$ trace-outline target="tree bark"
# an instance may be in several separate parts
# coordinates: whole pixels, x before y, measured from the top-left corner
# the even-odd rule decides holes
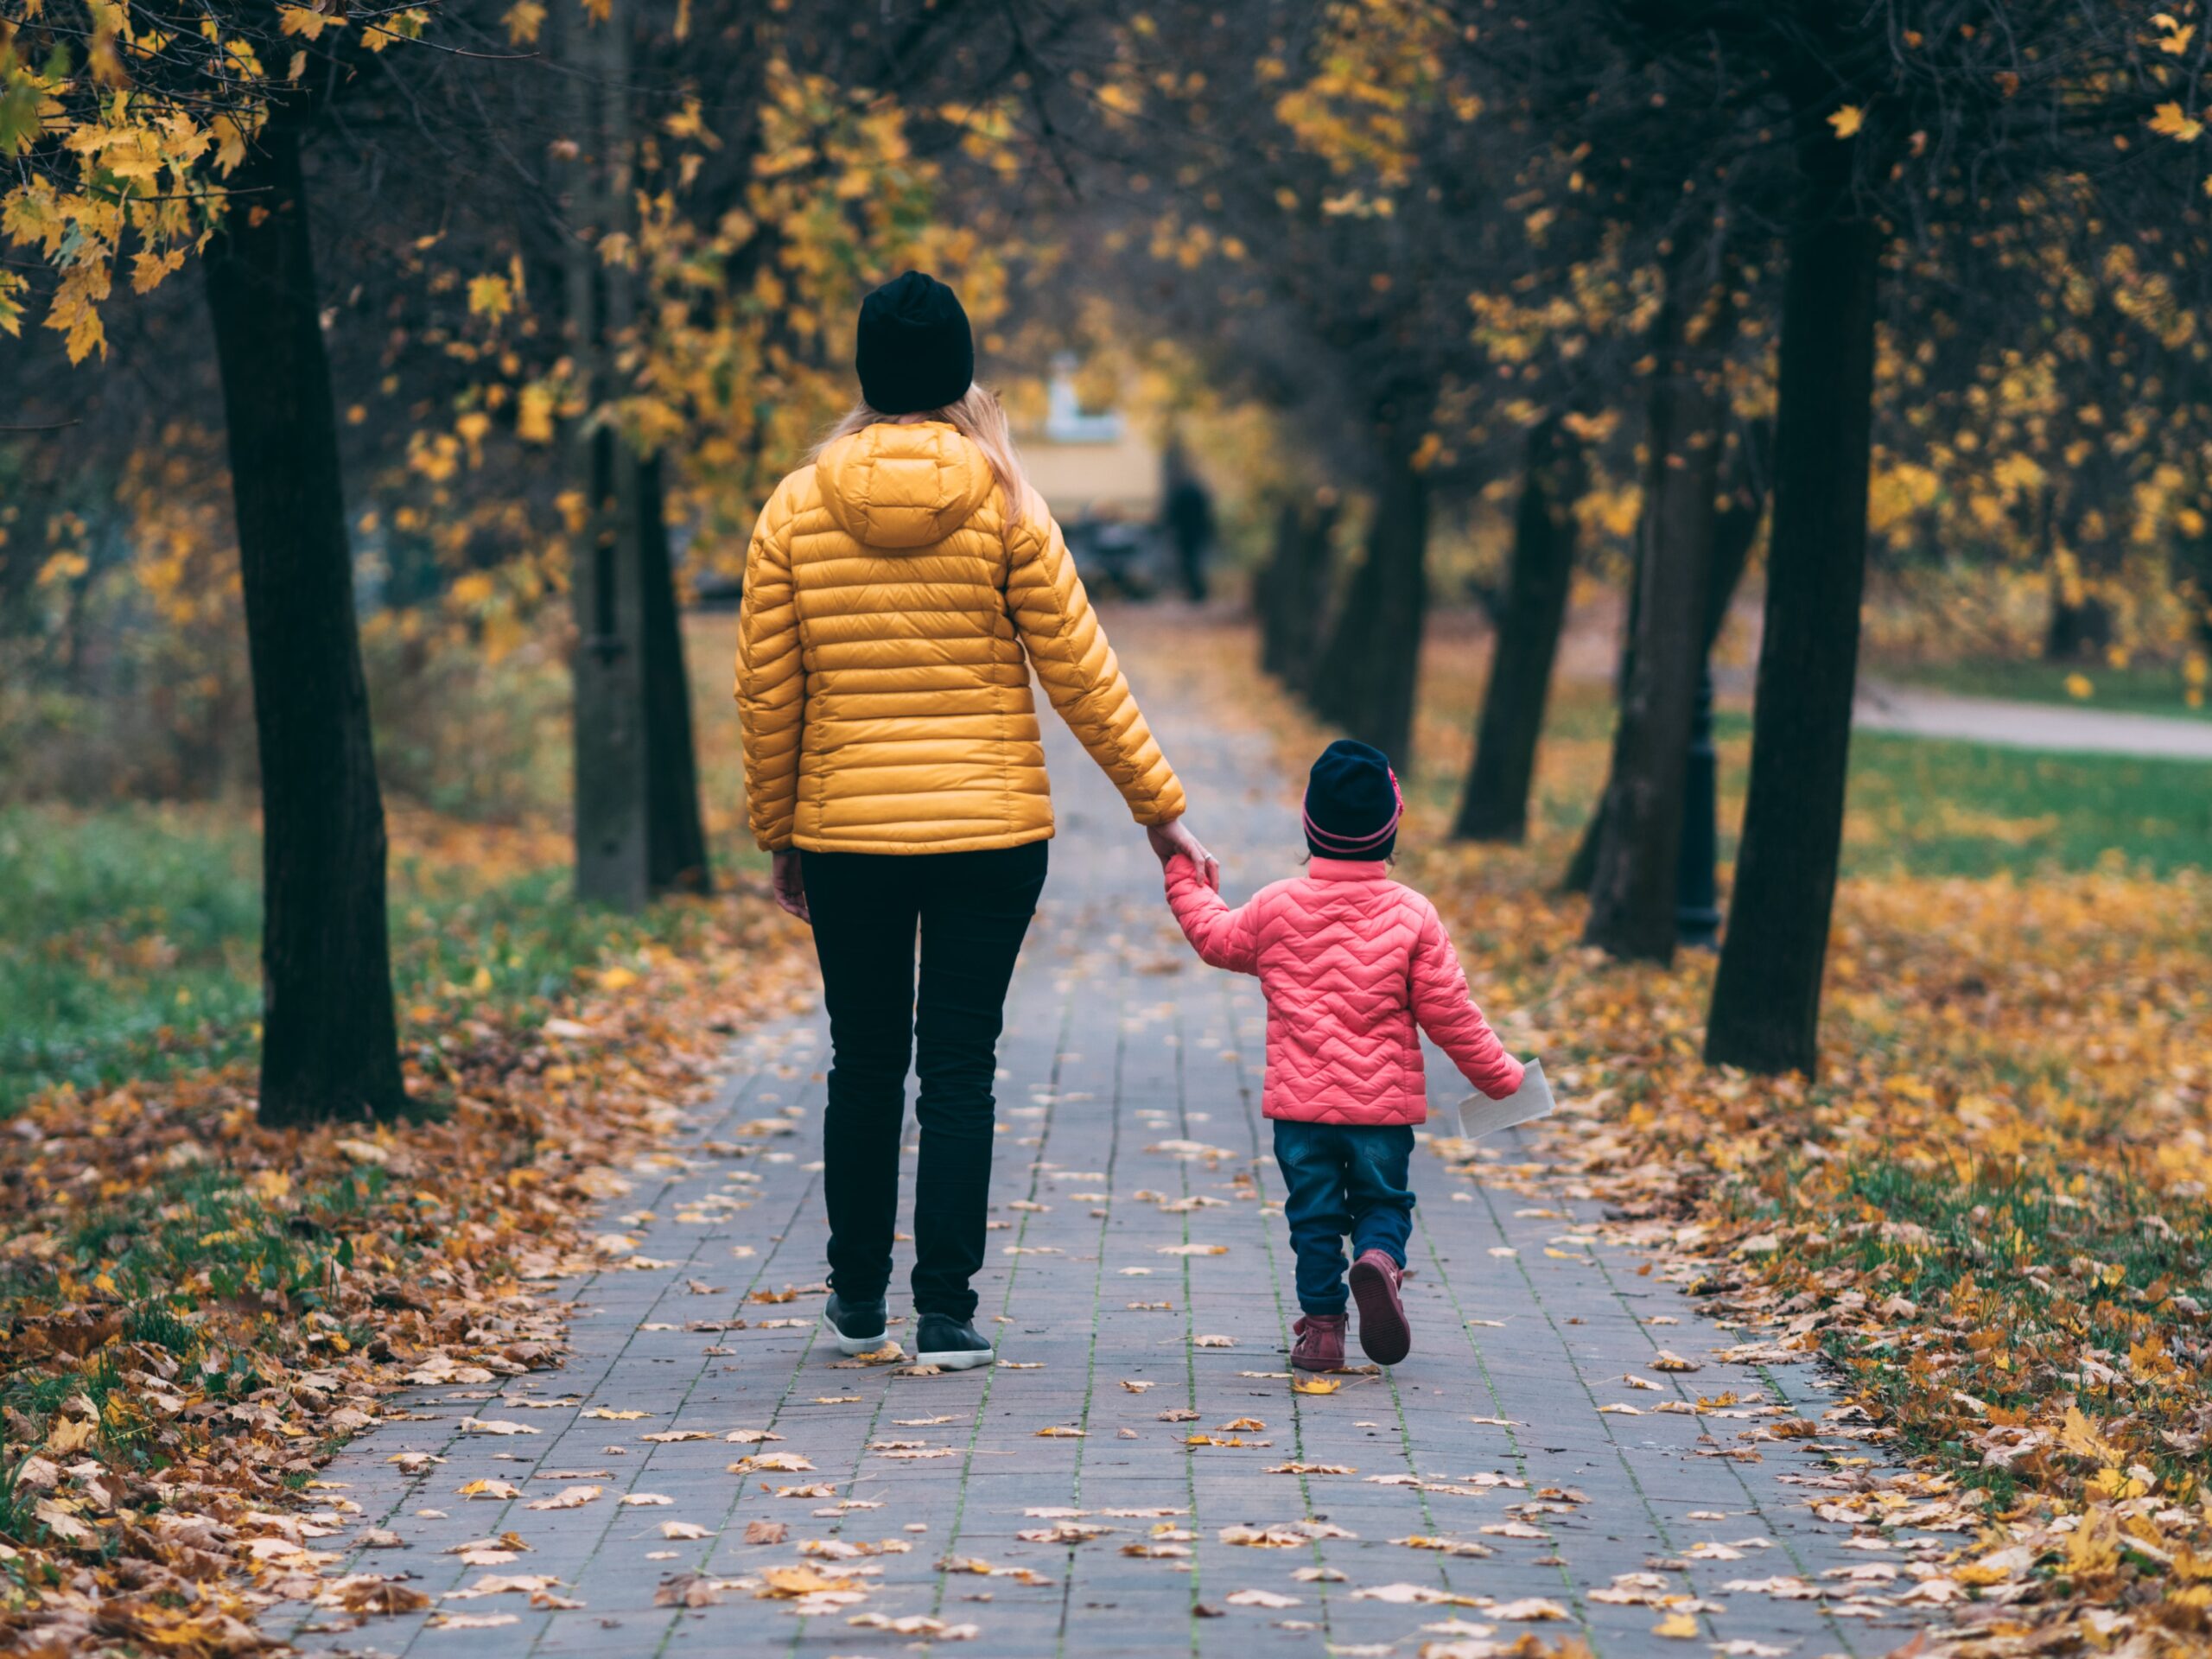
[[[571,177],[567,296],[578,372],[588,410],[578,435],[576,460],[588,505],[587,523],[570,568],[576,635],[574,658],[574,806],[577,897],[631,911],[644,906],[652,887],[641,500],[644,483],[638,458],[618,429],[612,404],[614,348],[635,319],[628,271],[601,259],[598,244],[625,226],[628,200],[628,9],[622,0],[612,0],[607,16],[594,25],[583,8],[570,13],[566,43],[571,72],[572,119],[582,149]]]
[[[1328,595],[1335,524],[1341,507],[1333,490],[1317,490],[1310,499],[1286,498],[1278,514],[1274,549],[1255,590],[1262,632],[1262,667],[1301,696],[1311,684]]]
[[[2203,526],[2193,534],[2177,531],[2171,539],[2172,570],[2177,595],[2191,620],[2191,636],[2200,650],[2212,653],[2212,488],[2201,485],[2191,503]]]
[[[1413,723],[1420,650],[1427,603],[1426,558],[1429,505],[1427,485],[1397,444],[1389,447],[1364,552],[1341,613],[1314,672],[1313,701],[1316,711],[1354,738],[1383,751],[1402,777],[1411,775]]]
[[[1701,661],[1709,658],[1741,582],[1766,507],[1771,463],[1771,422],[1755,422],[1736,450],[1735,480],[1726,493],[1729,505],[1720,512],[1716,521],[1713,569],[1708,582]],[[1608,779],[1561,880],[1561,891],[1587,893],[1596,873],[1599,849],[1604,837],[1611,781],[1610,760]],[[1632,589],[1623,658],[1617,680],[1617,696],[1624,699],[1626,683],[1634,664],[1633,635],[1637,614]]]
[[[1774,512],[1748,795],[1730,915],[1710,1008],[1707,1058],[1763,1072],[1815,1071],[1821,979],[1840,853],[1865,568],[1879,236],[1874,225],[1855,213],[1847,196],[1848,155],[1823,132],[1808,157],[1806,214],[1791,236],[1781,328]]]
[[[1588,893],[1597,873],[1599,849],[1606,835],[1606,819],[1613,798],[1613,779],[1618,769],[1621,736],[1619,709],[1624,709],[1634,672],[1643,570],[1649,531],[1641,519],[1634,543],[1619,659],[1615,674],[1616,722],[1608,759],[1607,777],[1561,881],[1562,892]],[[1648,501],[1643,511],[1646,518],[1649,512]]]
[[[1718,887],[1718,764],[1712,736],[1711,653],[1730,611],[1764,514],[1771,456],[1771,421],[1760,420],[1744,431],[1724,472],[1731,475],[1716,521],[1702,623],[1696,696],[1687,760],[1675,886],[1678,944],[1716,950],[1722,920]]]
[[[1527,440],[1524,485],[1516,511],[1512,557],[1506,593],[1494,616],[1497,635],[1479,719],[1475,751],[1452,831],[1455,839],[1517,843],[1525,839],[1529,793],[1556,653],[1570,590],[1576,539],[1573,509],[1582,488],[1580,445],[1554,417],[1531,429]]]
[[[1708,577],[1713,556],[1725,407],[1710,351],[1711,338],[1726,332],[1703,295],[1670,293],[1658,324],[1661,359],[1649,399],[1643,554],[1640,561],[1633,664],[1623,698],[1583,941],[1624,958],[1670,962],[1677,940],[1676,893],[1688,753],[1701,666]],[[1700,310],[1708,312],[1703,343],[1693,324]]]
[[[2040,547],[2050,588],[2050,607],[2042,652],[2047,660],[2101,662],[2113,641],[2115,617],[2105,588],[2120,569],[2123,551],[2109,522],[2107,505],[2126,500],[2128,484],[2099,450],[2094,450],[2068,478],[2068,493],[2071,499],[2064,547],[2059,542],[2057,493],[2048,486],[2044,493]]]
[[[1712,562],[1707,581],[1702,630],[1701,657],[1708,658],[1727,620],[1765,513],[1772,461],[1772,422],[1763,417],[1745,429],[1734,450],[1732,465],[1724,464],[1724,486],[1714,529]]]
[[[638,502],[639,529],[650,887],[655,893],[674,890],[705,892],[711,888],[710,866],[701,812],[682,622],[665,516],[661,456],[639,462]]]
[[[1255,574],[1253,588],[1254,608],[1260,629],[1260,664],[1262,673],[1281,678],[1287,661],[1287,590],[1303,528],[1300,505],[1295,497],[1287,493],[1278,504],[1273,542],[1268,559]]]
[[[1611,794],[1610,764],[1609,775],[1596,806],[1586,823],[1560,882],[1562,893],[1589,893],[1596,874],[1599,849],[1605,834],[1605,817]]]
[[[2113,639],[2113,618],[2109,604],[2097,594],[2085,593],[2077,598],[2071,597],[2056,582],[2043,651],[2045,660],[2062,662],[2101,660]]]
[[[232,207],[207,250],[204,276],[223,391],[254,703],[263,810],[264,1009],[257,1116],[272,1127],[396,1113],[405,1104],[391,981],[386,906],[386,839],[353,601],[353,577],[329,369],[321,324],[296,113],[279,109],[231,178]]]

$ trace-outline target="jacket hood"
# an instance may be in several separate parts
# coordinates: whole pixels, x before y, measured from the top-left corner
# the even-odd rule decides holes
[[[823,506],[844,531],[866,547],[905,550],[944,540],[969,518],[988,497],[995,481],[982,449],[948,423],[930,422],[903,424],[879,423],[836,441],[824,449],[815,467]]]

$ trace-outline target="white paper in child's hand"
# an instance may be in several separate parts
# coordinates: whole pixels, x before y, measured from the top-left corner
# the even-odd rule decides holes
[[[1452,1106],[1452,1115],[1457,1121],[1454,1132],[1459,1138],[1476,1139],[1548,1116],[1555,1109],[1556,1103],[1538,1058],[1526,1064],[1523,1082],[1512,1096],[1496,1101],[1477,1092]]]

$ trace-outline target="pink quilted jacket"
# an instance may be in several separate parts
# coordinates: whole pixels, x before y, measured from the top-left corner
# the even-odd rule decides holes
[[[1177,857],[1166,867],[1166,895],[1184,932],[1203,959],[1211,965],[1259,976],[1269,1010],[1263,1110],[1268,1117],[1363,1125],[1416,1124],[1427,1117],[1423,1067],[1416,1021],[1478,1090],[1502,1099],[1519,1088],[1524,1068],[1503,1047],[1470,995],[1465,975],[1435,908],[1424,896],[1389,878],[1386,862],[1311,859],[1306,875],[1273,883],[1235,910],[1204,884],[1188,859]]]

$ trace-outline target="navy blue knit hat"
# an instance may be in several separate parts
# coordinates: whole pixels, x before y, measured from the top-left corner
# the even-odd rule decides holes
[[[1376,861],[1391,857],[1403,805],[1402,791],[1386,756],[1378,748],[1351,740],[1338,740],[1327,747],[1312,767],[1304,804],[1304,825],[1308,850],[1316,857],[1354,861]]]
[[[859,312],[855,365],[866,404],[880,414],[901,415],[939,409],[957,402],[973,383],[975,356],[969,321],[953,289],[923,273],[910,270],[866,296]]]

